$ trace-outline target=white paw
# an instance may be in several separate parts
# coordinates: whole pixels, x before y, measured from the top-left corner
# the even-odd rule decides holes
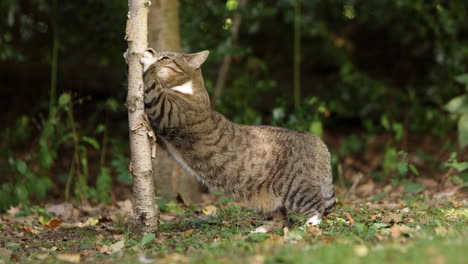
[[[157,61],[156,54],[156,52],[151,48],[149,48],[144,51],[140,60],[140,64],[141,62],[143,65],[143,72],[144,72],[153,64]]]
[[[255,230],[251,231],[251,233],[266,233],[268,232],[267,228],[263,225],[261,226],[256,228]]]
[[[312,217],[307,220],[306,224],[309,225],[318,226],[321,222],[321,218],[317,215],[316,215]]]

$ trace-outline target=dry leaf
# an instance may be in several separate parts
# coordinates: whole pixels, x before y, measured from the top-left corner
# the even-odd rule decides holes
[[[11,208],[6,211],[10,216],[15,217],[18,212],[19,214],[19,212],[21,209],[21,207],[19,206],[15,207],[9,207]]]
[[[73,205],[70,203],[64,203],[60,204],[47,204],[45,207],[46,212],[50,213],[60,218],[64,219],[68,219],[72,217],[73,215]]]
[[[267,238],[266,243],[277,244],[283,244],[284,242],[284,238],[282,236],[275,234],[270,234],[268,240]]]
[[[165,221],[171,221],[175,219],[176,217],[177,219],[177,215],[173,213],[161,213],[160,216],[161,219]]]
[[[99,223],[99,220],[97,219],[92,218],[88,218],[85,222],[86,223],[77,223],[76,225],[79,227],[94,226]]]
[[[348,212],[344,212],[344,214],[348,220],[351,226],[353,226],[353,225],[355,221]]]
[[[40,231],[28,225],[23,225],[23,227],[22,227],[24,230],[33,234],[40,234]]]
[[[453,207],[457,209],[462,207],[462,205],[451,197],[447,197],[447,199],[451,204],[452,202]]]
[[[55,229],[59,227],[61,225],[62,221],[59,219],[55,217],[51,219],[45,224],[44,223],[44,227],[51,229]]]
[[[209,205],[205,206],[202,210],[203,214],[208,215],[215,215],[218,208],[216,206],[212,205]]]
[[[318,226],[310,225],[309,224],[307,228],[309,232],[312,236],[317,237],[321,236],[323,232]]]
[[[381,222],[385,224],[387,224],[392,225],[398,223],[402,221],[402,217],[394,213],[393,213],[389,212],[391,213],[386,214],[382,220]]]
[[[403,232],[403,230],[398,226],[393,226],[390,233],[392,238],[394,239],[399,237]]]
[[[117,202],[117,204],[120,208],[120,212],[125,216],[127,215],[131,215],[133,211],[131,201],[128,199],[124,201],[121,201]]]
[[[74,263],[79,263],[81,257],[79,253],[65,253],[63,254],[59,254],[57,255],[57,259],[67,262]]]

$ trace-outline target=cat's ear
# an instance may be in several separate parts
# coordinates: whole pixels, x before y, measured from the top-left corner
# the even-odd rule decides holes
[[[209,51],[205,50],[197,53],[187,54],[184,56],[188,64],[193,68],[198,69],[204,62],[207,58],[209,54]]]

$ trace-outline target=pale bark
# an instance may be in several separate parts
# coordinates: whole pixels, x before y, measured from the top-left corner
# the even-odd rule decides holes
[[[129,0],[129,11],[125,38],[128,44],[128,51],[127,55],[128,63],[128,93],[126,102],[128,110],[130,137],[131,161],[129,170],[133,177],[133,197],[132,201],[133,209],[133,215],[129,223],[133,232],[137,234],[144,234],[157,232],[159,224],[159,210],[155,202],[155,197],[152,173],[153,173],[151,161],[152,152],[150,136],[153,135],[151,130],[145,117],[143,99],[143,81],[142,76],[143,70],[140,60],[142,54],[147,47],[147,21],[148,7],[151,1],[145,0]]]
[[[215,105],[219,103],[224,91],[224,89],[232,58],[232,56],[230,53],[226,53],[223,58],[223,61],[220,68],[218,73],[218,77],[216,83],[213,93],[212,104]],[[231,37],[230,42],[231,48],[235,44],[238,38],[239,30],[241,24],[242,18],[241,13],[237,11],[234,15],[232,20],[232,24],[230,28],[231,33]],[[247,4],[248,0],[239,0],[238,8],[243,8]]]
[[[154,168],[157,168],[157,173],[153,174],[158,195],[168,199],[173,199],[179,194],[186,203],[196,203],[200,201],[201,195],[201,185],[196,179],[192,177],[175,162],[165,150],[159,148],[156,157],[153,163]],[[149,41],[149,46],[153,48],[157,51],[181,51],[181,46],[179,24],[179,0],[160,0],[154,1],[150,9],[150,15],[148,19]]]

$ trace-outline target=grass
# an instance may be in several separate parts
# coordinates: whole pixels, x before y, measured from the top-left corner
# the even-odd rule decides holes
[[[37,224],[37,214],[25,222],[17,221],[7,222],[4,214],[0,229],[5,238],[0,238],[0,248],[10,250],[10,260],[28,263],[40,263],[73,262],[73,256],[87,262],[132,263],[138,262],[171,263],[346,263],[465,263],[467,246],[466,239],[468,232],[467,226],[468,212],[466,208],[454,208],[448,204],[441,206],[430,206],[416,197],[411,197],[401,201],[401,207],[397,209],[369,209],[370,202],[343,204],[323,222],[319,228],[304,229],[302,216],[291,216],[291,227],[268,234],[249,234],[262,220],[254,211],[227,200],[214,203],[215,212],[204,212],[203,208],[194,207],[184,208],[174,203],[164,209],[163,215],[173,217],[161,224],[159,237],[150,237],[144,242],[131,236],[128,231],[118,229],[118,223],[111,222],[83,227],[74,227],[66,230],[61,227],[53,230],[43,230],[33,235],[23,226]],[[3,255],[0,249],[0,263]]]

